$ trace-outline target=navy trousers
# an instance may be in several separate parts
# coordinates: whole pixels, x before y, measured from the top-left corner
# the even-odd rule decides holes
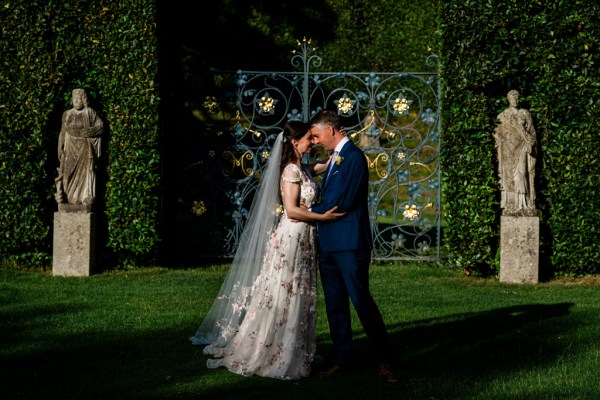
[[[320,251],[320,273],[325,299],[328,320],[333,347],[332,363],[343,365],[351,361],[352,332],[351,327],[350,300],[354,307],[367,336],[374,346],[380,362],[385,363],[393,363],[393,351],[389,337],[380,312],[370,292],[369,281],[370,250],[359,250],[355,251],[327,252]]]

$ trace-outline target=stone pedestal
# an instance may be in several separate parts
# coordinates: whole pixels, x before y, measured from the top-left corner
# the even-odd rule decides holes
[[[93,272],[95,261],[95,213],[81,212],[55,212],[54,217],[53,256],[53,267],[52,271],[54,276],[88,276]]]
[[[539,217],[515,216],[501,216],[500,259],[500,269],[499,278],[501,282],[514,283],[539,283]]]

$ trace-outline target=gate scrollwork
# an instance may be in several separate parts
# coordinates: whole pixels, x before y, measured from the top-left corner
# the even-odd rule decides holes
[[[230,226],[225,227],[227,233],[224,237],[223,249],[228,254],[233,254],[243,227],[251,200],[269,156],[271,147],[286,120],[291,119],[308,121],[313,114],[324,108],[338,110],[349,138],[363,150],[369,166],[369,206],[374,244],[373,259],[421,259],[438,260],[440,256],[441,207],[440,202],[440,82],[437,70],[437,57],[432,52],[426,64],[434,68],[435,72],[412,72],[392,73],[386,72],[348,73],[311,72],[310,67],[320,67],[321,62],[309,40],[299,41],[292,59],[292,65],[303,68],[301,72],[280,72],[238,71],[231,77],[235,85],[235,109],[229,130],[220,134],[228,136],[229,144],[221,152],[223,184],[222,189],[231,204]],[[316,148],[310,158],[316,159],[324,157],[324,150]],[[211,102],[213,108],[222,107]]]

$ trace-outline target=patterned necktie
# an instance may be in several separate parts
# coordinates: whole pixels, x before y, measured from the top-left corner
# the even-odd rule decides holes
[[[334,151],[331,156],[330,164],[329,164],[327,173],[329,174],[332,169],[333,169],[333,165],[335,164],[335,159],[339,154],[339,152],[338,151]]]

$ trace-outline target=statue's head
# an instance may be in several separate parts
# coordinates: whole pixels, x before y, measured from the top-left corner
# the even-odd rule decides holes
[[[87,97],[86,93],[84,89],[74,89],[72,93],[72,95],[73,107],[78,110],[82,109],[83,107],[88,105]]]
[[[512,90],[508,92],[507,97],[508,100],[510,105],[514,107],[517,107],[519,103],[519,92],[516,90]]]

